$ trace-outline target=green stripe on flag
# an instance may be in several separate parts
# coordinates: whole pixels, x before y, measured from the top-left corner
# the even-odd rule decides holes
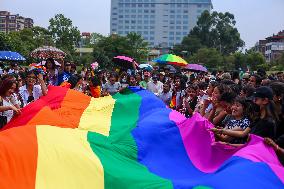
[[[99,157],[104,168],[104,177],[105,189],[132,189],[157,188],[168,189],[173,188],[172,183],[168,180],[162,178],[149,172],[148,169],[137,161],[137,146],[130,132],[136,127],[139,116],[139,110],[142,99],[139,95],[133,93],[129,90],[125,90],[123,94],[118,94],[112,97],[116,100],[112,117],[109,138],[96,133],[88,132],[88,140],[93,151]]]

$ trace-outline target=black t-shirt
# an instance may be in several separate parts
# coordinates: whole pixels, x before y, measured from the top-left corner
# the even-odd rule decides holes
[[[255,122],[252,126],[250,133],[264,138],[267,137],[273,139],[275,139],[276,133],[276,125],[272,118],[268,118],[266,119],[260,119]]]
[[[281,136],[277,138],[276,142],[280,147],[284,149],[284,134],[282,135]]]
[[[199,97],[196,97],[194,98],[189,101],[189,105],[192,110],[194,111],[197,104],[198,98]],[[186,117],[190,117],[193,115],[189,113],[187,109],[185,113]]]

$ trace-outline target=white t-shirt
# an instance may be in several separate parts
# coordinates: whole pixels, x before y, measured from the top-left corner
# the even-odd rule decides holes
[[[3,112],[0,112],[0,115],[6,116],[7,118],[7,123],[12,119],[14,114],[13,110],[7,110]],[[9,101],[11,100],[6,99],[8,100],[2,98],[3,102],[3,106],[13,106],[13,104]]]
[[[152,81],[150,82],[148,82],[147,87],[147,89],[157,95],[161,93],[162,93],[163,89],[163,83],[159,81],[158,80],[156,84]]]
[[[29,97],[30,96],[28,91],[26,85],[23,86],[19,88],[19,93],[21,96],[23,100],[24,106],[25,106],[29,103],[27,102]],[[35,101],[36,100],[40,98],[43,94],[42,95],[42,90],[40,85],[34,85],[33,92],[32,91],[33,95]]]

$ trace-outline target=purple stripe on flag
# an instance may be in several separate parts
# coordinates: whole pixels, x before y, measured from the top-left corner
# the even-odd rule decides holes
[[[230,146],[225,145],[214,141],[214,135],[207,130],[213,127],[213,125],[199,114],[195,114],[191,119],[186,119],[177,112],[173,111],[170,115],[170,119],[176,123],[179,128],[185,148],[190,159],[195,166],[197,168],[201,171],[207,173],[212,173],[218,170],[223,163],[231,157],[236,156],[250,160],[254,162],[262,162],[267,164],[279,178],[284,184],[284,169],[277,158],[277,157],[273,151],[273,149],[265,145],[262,138],[252,135],[248,144],[238,148]]]

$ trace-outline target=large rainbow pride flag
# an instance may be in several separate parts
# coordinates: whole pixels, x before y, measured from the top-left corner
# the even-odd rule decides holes
[[[59,87],[50,87],[48,95],[31,104],[24,108],[21,116],[11,121],[0,133],[0,189],[104,189],[153,189],[160,188],[167,189],[174,188],[178,189],[201,188],[230,189],[249,188],[265,188],[269,189],[284,188],[284,169],[279,162],[273,150],[265,145],[262,138],[252,135],[249,143],[242,147],[235,148],[214,142],[214,136],[207,130],[213,126],[198,114],[189,119],[166,107],[159,99],[149,92],[136,88],[130,88],[119,94],[102,98],[95,99],[75,91]]]

